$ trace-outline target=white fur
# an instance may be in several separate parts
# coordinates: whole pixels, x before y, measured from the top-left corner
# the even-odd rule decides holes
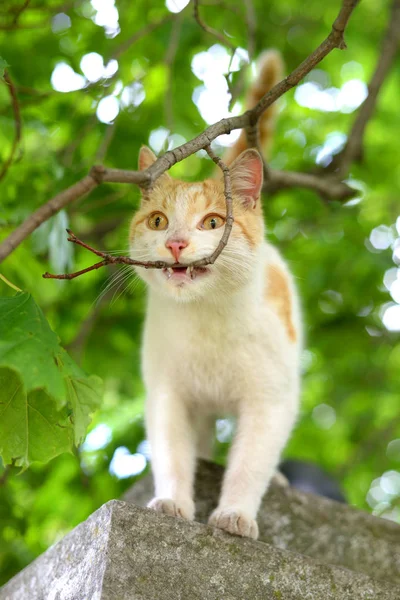
[[[292,281],[292,318],[297,336],[297,342],[290,341],[284,324],[272,305],[268,305],[265,294],[267,264],[274,264],[289,273],[276,249],[265,242],[256,250],[251,250],[245,240],[231,237],[226,248],[203,279],[185,284],[178,289],[159,271],[139,272],[150,285],[143,344],[143,374],[147,391],[146,424],[152,451],[152,464],[155,481],[155,499],[149,505],[158,510],[190,519],[194,518],[193,485],[196,454],[206,451],[207,429],[216,415],[231,415],[237,418],[237,430],[231,451],[218,507],[210,519],[211,523],[233,533],[257,537],[256,516],[261,499],[277,466],[280,455],[295,422],[298,410],[299,380],[300,319],[297,301]],[[182,262],[186,263],[206,255],[215,246],[223,231],[197,232],[192,225],[188,234],[195,236],[195,243],[182,252]],[[158,258],[164,245],[163,232],[149,232],[146,253]],[[184,224],[182,218],[170,227]],[[133,244],[132,255],[140,251]]]

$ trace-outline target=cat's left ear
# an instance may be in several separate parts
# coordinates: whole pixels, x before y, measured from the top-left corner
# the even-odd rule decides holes
[[[241,199],[246,208],[255,208],[259,199],[263,182],[263,164],[262,159],[258,151],[254,149],[248,149],[240,154],[230,167],[230,171],[232,190],[235,195]]]

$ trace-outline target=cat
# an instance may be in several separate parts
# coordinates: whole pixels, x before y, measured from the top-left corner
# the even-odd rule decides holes
[[[297,416],[299,403],[299,357],[302,333],[298,299],[292,278],[286,265],[276,249],[266,241],[260,196],[263,179],[263,162],[256,149],[245,149],[246,138],[243,133],[225,158],[229,162],[233,197],[234,225],[226,247],[213,265],[192,270],[185,265],[212,253],[221,238],[226,214],[223,179],[209,179],[196,183],[185,183],[163,173],[151,190],[144,191],[140,207],[130,223],[130,257],[140,260],[163,260],[171,264],[180,263],[183,267],[153,270],[135,269],[148,286],[148,299],[142,350],[142,368],[146,391],[146,427],[151,449],[155,496],[148,506],[163,513],[192,520],[195,515],[193,488],[196,456],[210,456],[216,415],[231,415],[237,419],[237,429],[229,456],[219,504],[210,517],[209,523],[229,533],[256,539],[258,535],[256,517],[261,499],[276,468]],[[248,96],[250,107],[281,78],[282,62],[278,52],[269,51],[261,57],[258,77]],[[260,125],[260,143],[264,147],[270,137],[275,109],[271,107],[263,116]],[[139,169],[148,168],[157,158],[148,147],[142,147],[139,158]]]

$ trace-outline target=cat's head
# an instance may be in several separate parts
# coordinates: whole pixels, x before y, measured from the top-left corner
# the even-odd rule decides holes
[[[140,209],[133,217],[130,228],[130,255],[134,260],[149,261],[162,260],[172,265],[178,263],[183,266],[172,269],[146,269],[138,267],[137,272],[146,283],[156,290],[180,301],[192,301],[207,296],[229,293],[248,282],[253,275],[259,249],[264,236],[264,227],[260,199],[263,174],[262,160],[257,151],[251,149],[242,153],[230,167],[232,191],[234,223],[227,245],[213,265],[202,268],[196,268],[191,272],[186,267],[192,262],[210,255],[216,248],[222,235],[226,212],[223,179],[207,180],[197,183],[187,183],[174,179],[168,173],[159,177],[151,190],[143,192]],[[146,169],[157,159],[149,148],[142,147],[139,158],[139,169]]]

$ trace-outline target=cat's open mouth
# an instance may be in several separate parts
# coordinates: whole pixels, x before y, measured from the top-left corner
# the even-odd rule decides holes
[[[168,280],[177,280],[181,281],[188,280],[193,280],[200,276],[202,276],[208,272],[208,269],[203,267],[181,266],[183,267],[174,267],[164,268],[163,271]]]

